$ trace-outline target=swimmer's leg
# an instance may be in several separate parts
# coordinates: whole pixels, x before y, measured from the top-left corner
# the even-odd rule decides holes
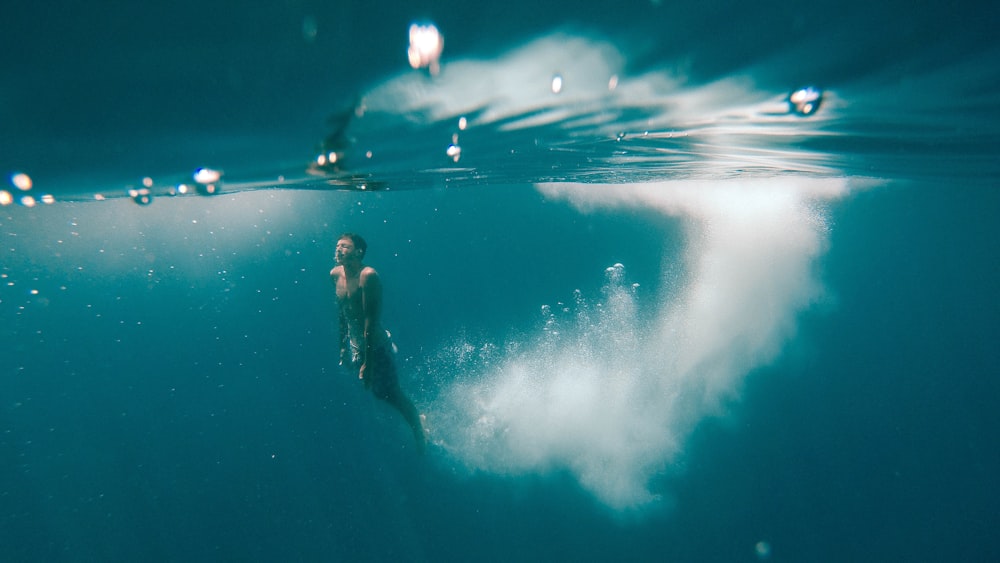
[[[405,420],[412,430],[415,440],[418,453],[423,453],[426,445],[426,437],[420,415],[411,401],[407,398],[397,384],[383,399],[402,414]]]

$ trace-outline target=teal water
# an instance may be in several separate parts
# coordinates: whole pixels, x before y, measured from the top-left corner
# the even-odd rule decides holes
[[[574,15],[557,6],[499,8],[344,4],[248,8],[219,4],[163,9],[120,5],[105,13],[70,6],[45,16],[23,7],[7,40],[29,48],[3,67],[1,164],[13,202],[0,208],[0,557],[12,560],[784,561],[989,560],[997,558],[997,365],[997,132],[995,7],[974,5],[909,7],[842,4],[683,7],[662,1],[614,9],[584,4]],[[404,387],[427,418],[433,445],[418,457],[401,420],[337,367],[330,267],[337,234],[362,232],[386,287],[384,321],[394,334]],[[421,18],[435,22],[446,38],[439,74],[408,68],[405,28]],[[336,145],[339,165],[316,169],[330,114],[352,115]],[[174,195],[199,166],[224,171],[218,195]],[[823,89],[821,108],[809,116],[789,114],[788,93],[810,83]],[[129,194],[148,178],[150,202],[140,206]],[[33,178],[30,191],[14,186],[18,171]]]

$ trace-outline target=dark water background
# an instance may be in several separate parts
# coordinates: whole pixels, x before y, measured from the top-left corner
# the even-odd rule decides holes
[[[541,305],[572,300],[573,290],[599,297],[607,265],[622,262],[637,289],[638,323],[664,307],[684,274],[685,220],[641,209],[580,211],[530,185],[554,155],[537,154],[505,165],[505,182],[479,181],[446,188],[447,171],[423,188],[384,192],[265,190],[203,198],[161,198],[143,208],[126,199],[5,208],[0,216],[0,560],[608,561],[990,561],[999,558],[998,351],[997,150],[996,6],[971,3],[674,4],[667,2],[581,5],[514,3],[485,5],[290,2],[265,6],[192,3],[159,8],[128,3],[9,6],[0,59],[0,170],[30,172],[37,190],[74,195],[121,189],[145,176],[180,174],[207,164],[252,181],[309,162],[328,115],[380,80],[405,68],[405,28],[416,18],[431,18],[446,35],[446,57],[488,57],[557,28],[595,30],[627,46],[629,72],[679,67],[692,85],[746,72],[767,92],[814,82],[864,99],[825,127],[842,135],[804,139],[847,176],[875,178],[879,184],[825,203],[826,239],[813,267],[824,297],[796,312],[797,327],[773,360],[750,365],[727,395],[723,413],[705,417],[648,486],[663,499],[636,510],[615,510],[559,465],[514,476],[474,470],[439,448],[417,458],[398,418],[336,369],[328,268],[337,232],[364,232],[386,287],[385,319],[400,349],[405,385],[419,406],[441,405],[438,393],[466,373],[442,368],[457,342],[529,340],[539,333]],[[314,41],[302,34],[306,17],[317,23]]]

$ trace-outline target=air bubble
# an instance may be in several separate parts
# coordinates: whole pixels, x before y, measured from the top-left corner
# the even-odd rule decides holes
[[[18,172],[11,175],[10,180],[15,187],[22,191],[28,191],[32,189],[33,185],[33,181],[27,174]]]
[[[434,24],[421,25],[414,23],[409,27],[409,40],[408,57],[411,67],[415,69],[426,68],[431,75],[437,75],[439,71],[439,61],[443,48],[444,42],[443,37]]]
[[[196,190],[199,194],[206,195],[214,195],[220,191],[222,172],[220,171],[208,168],[198,168],[193,175],[193,179],[196,184]]]

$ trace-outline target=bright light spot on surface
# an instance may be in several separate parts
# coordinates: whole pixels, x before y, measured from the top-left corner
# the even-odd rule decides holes
[[[187,185],[182,183],[183,184],[179,184],[176,188],[177,193],[182,195],[187,194],[190,190],[190,189]]]
[[[143,177],[142,182],[143,186],[147,188],[152,188],[154,183],[152,178],[150,177]]]
[[[103,197],[103,194],[97,193],[95,193],[93,197],[94,197],[94,200],[99,201],[103,201],[106,199],[104,195]]]
[[[329,152],[327,156],[327,161],[329,164],[333,164],[337,162],[338,158],[338,156],[336,152]]]
[[[27,191],[31,189],[33,185],[33,181],[27,174],[23,173],[14,173],[10,179],[12,184],[18,189],[23,191]]]
[[[35,199],[31,196],[25,196],[21,197],[20,202],[22,206],[29,207],[34,207],[37,203]]]
[[[617,88],[619,79],[617,74],[611,76],[608,83],[608,87],[609,91],[613,91]]]
[[[557,94],[561,92],[563,84],[563,80],[561,75],[557,74],[553,76],[551,83],[551,89],[554,94]]]
[[[411,67],[415,69],[427,68],[431,75],[436,75],[439,71],[439,59],[443,49],[444,42],[443,37],[434,24],[422,25],[414,23],[409,27],[409,40],[408,57]]]
[[[9,205],[13,203],[13,198],[11,193],[5,190],[0,190],[0,206],[5,206]]]
[[[28,292],[32,295],[37,295],[39,294],[39,290],[35,289],[32,289]]]
[[[464,117],[460,117],[458,124],[459,130],[465,130],[467,126],[467,118],[463,116]]]
[[[194,172],[193,178],[196,183],[203,184],[209,184],[217,182],[221,179],[222,173],[219,171],[207,168],[199,168]]]
[[[822,99],[822,91],[817,88],[809,86],[795,91],[791,93],[788,100],[792,111],[801,115],[806,116],[813,114],[818,110]]]
[[[41,197],[42,204],[43,203],[47,205],[53,204],[55,201],[55,197],[50,194],[46,194]]]
[[[461,149],[459,145],[452,144],[447,148],[446,152],[448,156],[452,158],[454,162],[458,162],[460,158],[461,154]]]

